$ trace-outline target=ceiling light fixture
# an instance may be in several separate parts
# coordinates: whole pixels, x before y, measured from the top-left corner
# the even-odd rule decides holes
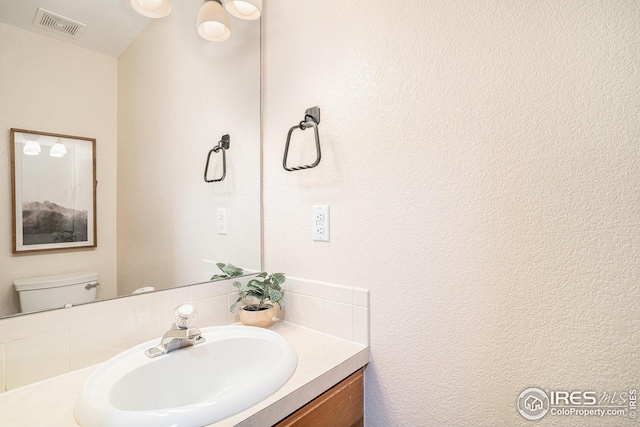
[[[262,0],[224,0],[224,7],[228,13],[237,18],[245,20],[254,20],[260,18],[262,10]]]
[[[197,16],[197,30],[199,35],[205,39],[211,41],[223,41],[228,39],[231,33],[229,20],[227,12],[237,18],[245,20],[256,20],[260,18],[262,13],[262,0],[205,0]],[[171,5],[170,0],[131,0],[132,7],[139,13],[145,16],[153,18],[161,18],[167,16],[171,10]]]
[[[211,41],[223,41],[229,38],[230,34],[230,25],[228,17],[220,1],[218,0],[206,0],[199,12],[197,18],[197,30],[199,35],[205,39]]]
[[[139,13],[145,16],[152,18],[161,18],[166,16],[170,13],[171,9],[171,5],[170,0],[131,0],[131,4],[134,9]]]

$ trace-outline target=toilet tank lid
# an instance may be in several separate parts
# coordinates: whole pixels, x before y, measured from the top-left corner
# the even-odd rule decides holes
[[[61,287],[75,285],[97,281],[100,273],[90,272],[79,272],[77,273],[72,273],[20,279],[14,281],[14,286],[17,291],[25,291]]]

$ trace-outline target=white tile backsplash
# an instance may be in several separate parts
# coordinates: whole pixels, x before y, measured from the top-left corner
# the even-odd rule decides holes
[[[353,317],[354,332],[353,341],[365,345],[369,345],[370,336],[369,329],[369,308],[367,307],[354,306]]]
[[[324,300],[320,298],[285,291],[285,309],[284,320],[306,327],[316,330],[324,331]]]
[[[70,371],[69,360],[69,329],[12,341],[5,344],[6,358],[6,375],[5,384],[7,390],[12,389],[59,375]]]
[[[109,320],[118,319],[123,316],[130,314],[135,313],[135,306],[132,298],[118,298],[112,300],[104,301],[98,304],[93,303],[76,306],[69,309],[69,327],[74,327]]]
[[[122,336],[122,341],[124,348],[128,348],[146,341],[162,336],[171,326],[172,322],[165,323],[163,313],[166,311],[162,309],[150,310],[152,311],[141,312],[120,318],[120,328]]]
[[[314,288],[315,296],[324,299],[347,304],[353,304],[353,289],[355,288],[345,286],[330,284],[326,283],[318,282]]]
[[[199,314],[192,324],[203,327],[221,325],[239,322],[238,314],[229,312],[229,308],[238,297],[230,279],[152,293],[136,295],[69,308],[0,319],[0,392],[15,388],[104,361],[129,347],[161,336],[173,323],[173,308],[182,302],[193,302]],[[280,319],[345,339],[369,345],[369,290],[296,278],[287,278],[282,306],[277,315]],[[246,277],[238,279],[244,284],[251,278]]]
[[[291,292],[305,295],[314,296],[316,295],[315,286],[316,286],[314,282],[292,278],[287,278],[286,283],[282,286],[284,286],[287,292]]]
[[[353,295],[353,304],[357,306],[364,307],[369,307],[369,290],[360,288],[354,288]]]
[[[70,328],[69,333],[69,347],[70,369],[75,370],[100,363],[122,351],[126,348],[123,344],[119,318],[98,322]]]
[[[369,290],[341,285],[298,278],[287,278],[284,287],[286,292],[283,302],[284,309],[282,319],[341,338],[369,346]]]
[[[227,295],[219,296],[198,301],[197,305],[198,319],[197,325],[203,327],[225,325],[229,323],[229,318],[227,314],[229,310],[228,299]]]
[[[0,320],[0,343],[5,343],[25,338],[57,331],[68,329],[69,321],[68,323],[69,316],[68,309],[59,309],[39,313],[35,313],[27,315],[22,315]]]
[[[324,300],[324,332],[334,336],[348,340],[353,342],[353,310],[354,306],[351,304],[345,304],[329,300]]]

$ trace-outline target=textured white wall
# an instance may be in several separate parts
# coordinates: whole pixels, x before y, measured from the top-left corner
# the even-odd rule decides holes
[[[105,298],[116,296],[116,260],[115,215],[116,186],[117,66],[116,59],[62,42],[38,35],[0,23],[0,177],[0,297],[0,315],[19,312],[18,298],[13,286],[14,279],[90,270],[99,272],[101,285],[98,289],[98,297]],[[96,139],[97,205],[97,248],[12,255],[10,127],[87,137]]]
[[[371,289],[371,360],[366,379],[366,413],[368,426],[422,426],[533,425],[516,413],[515,400],[524,388],[619,390],[640,385],[640,153],[640,4],[636,1],[434,1],[280,0],[267,3],[264,24],[264,225],[265,269],[297,276]],[[292,173],[282,170],[281,159],[287,130],[301,119],[305,108],[318,104],[322,108],[321,136],[324,160],[316,169]],[[315,203],[331,205],[331,243],[311,241],[311,208]],[[628,419],[546,418],[537,425],[637,425]],[[303,161],[313,159],[312,144],[292,156]]]
[[[231,263],[258,271],[261,265],[260,218],[260,23],[232,19],[232,37],[223,43],[207,42],[196,33],[195,20],[202,2],[174,2],[171,14],[166,18],[154,20],[120,57],[118,63],[118,127],[118,264],[119,294],[125,294],[143,286],[163,288],[206,280],[212,275],[202,273],[202,259]],[[227,132],[232,137],[227,157],[227,176],[223,182],[207,184],[203,179],[207,154]],[[227,235],[217,235],[217,208],[227,208]],[[210,178],[219,177],[222,171],[220,154],[212,156]]]

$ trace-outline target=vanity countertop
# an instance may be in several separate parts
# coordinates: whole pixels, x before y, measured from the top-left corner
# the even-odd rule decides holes
[[[355,371],[368,363],[369,357],[369,350],[367,346],[344,340],[287,322],[278,322],[270,328],[284,337],[296,351],[298,356],[298,365],[293,375],[285,385],[270,397],[242,412],[219,422],[209,425],[213,427],[240,426],[244,427],[273,425]],[[10,391],[0,395],[0,424],[15,427],[38,427],[46,425],[60,427],[78,427],[73,414],[73,407],[85,381],[99,365],[96,365]]]

